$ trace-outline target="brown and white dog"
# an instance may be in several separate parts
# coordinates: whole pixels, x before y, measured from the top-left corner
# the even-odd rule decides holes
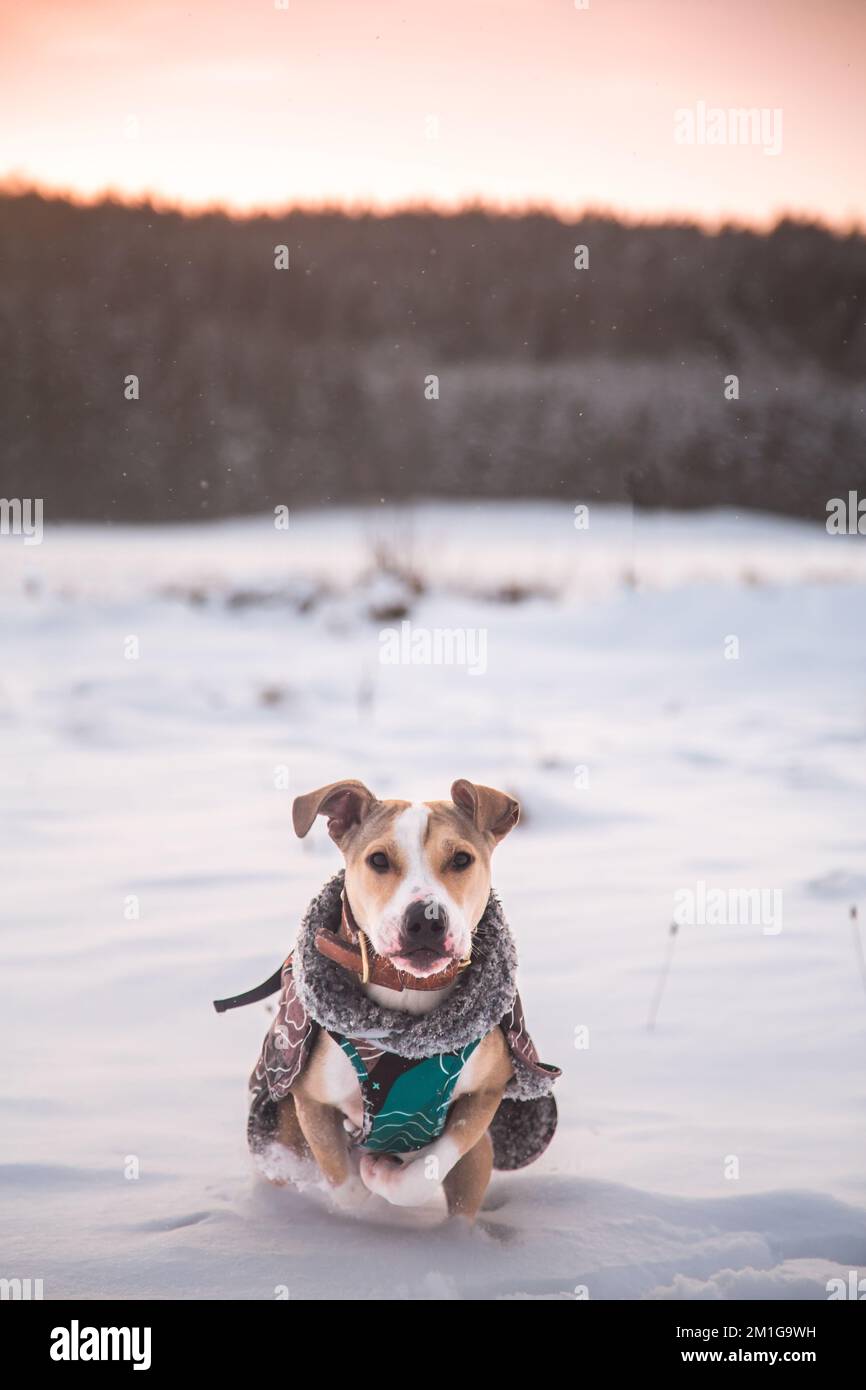
[[[327,817],[329,833],[345,857],[345,895],[356,923],[377,954],[408,979],[420,982],[416,988],[394,989],[371,981],[359,986],[384,1007],[418,1013],[430,1011],[455,987],[454,980],[436,988],[436,976],[452,973],[471,953],[473,932],[489,899],[491,852],[519,819],[519,804],[506,793],[460,779],[451,786],[452,801],[378,800],[359,780],[336,782],[295,799],[293,823],[298,836],[305,837],[319,814]],[[492,1145],[487,1132],[512,1073],[511,1055],[499,1026],[484,1036],[460,1075],[442,1134],[431,1144],[400,1159],[389,1154],[363,1153],[358,1177],[353,1168],[344,1120],[357,1129],[362,1121],[360,1089],[351,1062],[325,1029],[319,1033],[309,1062],[287,1098],[279,1103],[278,1141],[298,1155],[312,1154],[340,1204],[352,1205],[360,1193],[373,1193],[398,1206],[423,1206],[443,1189],[449,1213],[474,1220],[492,1173]]]

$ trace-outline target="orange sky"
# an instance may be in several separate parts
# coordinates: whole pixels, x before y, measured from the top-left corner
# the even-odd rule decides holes
[[[866,0],[591,0],[584,11],[571,0],[284,0],[197,0],[0,0],[0,177],[91,196],[106,190],[191,206],[220,202],[237,209],[323,201],[385,206],[420,200],[449,206],[473,198],[504,205],[551,204],[569,212],[591,204],[638,216],[669,214],[763,222],[783,211],[814,214],[835,223],[866,222],[866,82]],[[674,112],[702,101],[709,107],[755,107],[782,110],[782,153],[767,156],[758,145],[682,145],[674,140]]]

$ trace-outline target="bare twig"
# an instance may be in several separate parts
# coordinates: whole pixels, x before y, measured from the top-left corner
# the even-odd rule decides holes
[[[678,926],[677,922],[671,922],[669,930],[667,947],[655,993],[650,1008],[647,1024],[648,1030],[653,1030],[672,962],[676,938],[678,931]]]
[[[866,953],[864,953],[864,947],[858,919],[858,911],[856,905],[852,905],[849,913],[852,925],[855,953],[857,957],[864,991],[866,993]]]

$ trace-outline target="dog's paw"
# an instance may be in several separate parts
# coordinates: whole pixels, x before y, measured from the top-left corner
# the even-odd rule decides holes
[[[417,1207],[424,1206],[436,1200],[442,1191],[440,1181],[422,1156],[408,1162],[402,1162],[391,1154],[363,1154],[360,1163],[360,1172],[362,1180],[370,1192],[383,1198],[393,1205],[407,1207]]]

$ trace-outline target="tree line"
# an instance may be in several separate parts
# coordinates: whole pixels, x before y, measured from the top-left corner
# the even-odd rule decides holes
[[[691,224],[630,224],[592,214],[570,223],[542,213],[502,215],[475,208],[446,216],[422,209],[385,216],[294,210],[280,216],[233,219],[219,212],[193,216],[107,201],[89,207],[29,193],[0,196],[0,404],[4,421],[0,489],[4,496],[42,496],[49,519],[176,520],[294,506],[427,496],[533,496],[634,501],[643,507],[735,505],[823,517],[826,499],[866,484],[866,239],[786,219],[767,234],[729,226],[714,234]]]

